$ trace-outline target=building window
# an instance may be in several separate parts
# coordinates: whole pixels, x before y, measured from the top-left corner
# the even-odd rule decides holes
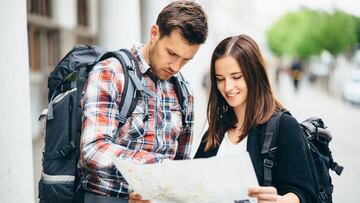
[[[39,72],[40,70],[41,65],[40,64],[40,32],[36,30],[31,29],[29,25],[28,32],[28,39],[29,47],[28,45],[29,51],[29,61],[30,69],[34,72]]]
[[[49,71],[51,71],[58,61],[60,56],[60,52],[59,47],[60,44],[59,39],[59,31],[54,29],[49,29],[28,25],[29,59],[30,68],[32,72],[41,72],[47,75]]]
[[[87,45],[95,44],[96,42],[93,37],[78,36],[76,42],[77,40],[77,44],[89,44]]]
[[[89,10],[89,1],[87,0],[77,0],[77,15],[78,25],[86,27],[90,26],[89,25],[89,14],[88,16]]]
[[[51,7],[51,0],[27,0],[27,7],[28,13],[33,14],[39,15],[41,16],[50,17],[52,16]]]

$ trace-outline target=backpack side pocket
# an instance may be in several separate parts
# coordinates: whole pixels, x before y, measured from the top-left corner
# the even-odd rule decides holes
[[[42,162],[43,168],[41,179],[39,183],[39,197],[41,203],[53,202],[57,203],[58,202],[68,203],[72,202],[75,196],[76,187],[77,185],[75,181],[76,171],[77,167],[76,166],[77,162],[75,152],[75,145],[72,136],[75,132],[74,120],[77,112],[73,110],[76,108],[75,101],[77,94],[76,88],[71,89],[56,96],[51,103],[53,116],[52,119],[47,119],[46,121],[45,144],[43,152],[43,158]]]

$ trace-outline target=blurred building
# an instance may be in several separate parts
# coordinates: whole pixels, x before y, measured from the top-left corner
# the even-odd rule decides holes
[[[30,83],[31,109],[31,120],[33,143],[34,171],[34,182],[35,196],[37,196],[37,183],[41,174],[41,156],[43,145],[43,138],[41,135],[40,124],[37,119],[42,110],[47,107],[47,96],[48,92],[47,85],[47,79],[49,75],[61,58],[76,44],[96,44],[101,45],[111,50],[122,48],[130,48],[133,43],[144,42],[147,40],[146,35],[140,35],[146,32],[155,21],[158,13],[169,1],[144,1],[134,0],[130,1],[120,0],[108,0],[104,1],[96,0],[27,0],[28,45],[29,53]]]

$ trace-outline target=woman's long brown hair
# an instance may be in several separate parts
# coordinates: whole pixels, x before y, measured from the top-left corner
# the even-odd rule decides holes
[[[283,108],[280,103],[273,94],[265,67],[264,61],[259,48],[255,41],[250,37],[246,35],[241,35],[237,36],[229,37],[220,42],[218,46],[214,50],[211,61],[210,79],[211,81],[210,93],[207,110],[207,116],[209,124],[209,128],[206,143],[205,151],[220,145],[223,133],[229,129],[235,128],[237,123],[237,118],[232,107],[229,106],[221,94],[217,87],[215,68],[215,63],[217,60],[226,56],[231,56],[237,61],[240,67],[247,85],[248,91],[246,102],[246,107],[244,123],[242,128],[243,132],[240,137],[246,136],[252,127],[264,123],[269,120],[275,111]]]

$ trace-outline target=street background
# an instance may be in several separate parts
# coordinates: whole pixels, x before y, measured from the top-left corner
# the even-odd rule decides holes
[[[41,156],[43,144],[38,116],[47,105],[47,78],[59,60],[76,44],[98,44],[110,50],[129,47],[135,43],[147,41],[149,28],[155,22],[158,12],[171,0],[21,0],[17,1],[7,0],[0,0],[0,43],[3,47],[0,51],[0,114],[3,118],[0,124],[0,164],[0,202],[38,202],[38,191],[37,186],[41,173]],[[307,62],[297,90],[293,87],[293,80],[290,75],[291,57],[277,58],[269,46],[267,35],[270,28],[283,16],[290,12],[295,12],[305,8],[333,13],[339,10],[360,18],[360,1],[354,0],[231,0],[195,0],[203,7],[209,18],[209,35],[207,40],[193,59],[181,71],[192,85],[195,97],[195,128],[193,152],[195,152],[202,135],[206,129],[206,106],[208,99],[208,83],[207,79],[212,51],[221,40],[229,36],[243,34],[249,35],[257,41],[264,56],[274,89],[282,102],[300,122],[311,116],[320,116],[333,134],[333,139],[330,145],[333,152],[334,159],[345,168],[340,178],[332,172],[333,182],[335,186],[334,203],[359,202],[357,185],[360,181],[360,165],[359,161],[360,149],[360,105],[350,101],[343,95],[347,92],[360,98],[359,88],[354,85],[349,88],[345,85],[352,76],[356,76],[360,71],[360,53],[358,44],[333,57],[327,52],[323,52]],[[344,29],[334,29],[321,37],[327,40],[331,33],[338,32],[343,33]]]
[[[339,98],[330,95],[318,86],[311,85],[306,81],[302,81],[300,91],[296,93],[293,88],[291,78],[283,74],[282,76],[281,82],[278,87],[278,95],[284,104],[297,119],[300,122],[310,117],[315,116],[321,117],[332,133],[333,139],[330,144],[334,160],[344,167],[344,170],[341,176],[337,176],[334,172],[331,172],[333,178],[334,190],[334,203],[351,202],[359,202],[358,191],[358,184],[360,180],[359,172],[360,170],[360,164],[356,161],[359,160],[360,150],[359,144],[360,140],[359,131],[360,133],[360,108],[351,104],[345,103]]]

